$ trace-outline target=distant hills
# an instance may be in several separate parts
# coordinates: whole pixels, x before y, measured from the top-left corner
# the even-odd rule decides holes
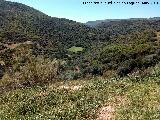
[[[138,18],[122,19],[110,19],[94,21],[87,22],[86,25],[91,27],[93,28],[102,29],[111,37],[119,35],[126,35],[136,31],[142,31],[148,29],[153,29],[157,31],[159,31],[160,29],[160,17],[154,17],[152,18]]]
[[[107,19],[103,20],[89,21],[85,23],[85,24],[89,26],[94,27],[98,26],[99,24],[113,22],[124,21],[137,20],[135,21],[142,20],[160,20],[160,17],[154,17],[152,18],[136,18],[122,19]]]

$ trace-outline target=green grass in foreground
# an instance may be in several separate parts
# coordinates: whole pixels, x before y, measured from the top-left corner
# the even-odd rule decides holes
[[[81,120],[89,118],[96,118],[98,108],[112,104],[115,106],[115,111],[114,115],[116,119],[121,120],[159,120],[160,116],[160,84],[158,83],[159,77],[146,77],[143,82],[133,82],[129,78],[124,78],[118,81],[114,80],[103,80],[99,78],[84,82],[80,81],[73,81],[69,82],[57,83],[53,85],[48,85],[41,87],[34,87],[26,89],[17,89],[17,90],[4,93],[0,96],[0,120],[31,120],[35,119],[40,120],[48,119],[57,120]],[[75,90],[61,89],[59,86],[63,85],[74,86],[74,84],[79,85],[85,86],[79,90]]]

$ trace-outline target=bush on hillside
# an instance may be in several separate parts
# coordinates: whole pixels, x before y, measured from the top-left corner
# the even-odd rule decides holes
[[[81,77],[81,73],[75,72],[77,71],[69,70],[59,75],[59,79],[66,80],[76,80]]]
[[[152,55],[145,56],[142,60],[142,67],[146,68],[156,64],[158,62],[158,58],[157,54],[150,54]]]
[[[117,74],[121,77],[123,77],[127,75],[129,73],[135,68],[139,65],[138,64],[136,60],[132,59],[131,60],[127,60],[123,62],[117,70]]]
[[[126,67],[120,67],[119,69],[118,67],[117,73],[120,77],[124,77],[125,76],[132,71],[128,68]]]
[[[5,72],[5,66],[0,63],[0,80],[2,78]]]
[[[14,83],[19,84],[25,86],[29,86],[37,83],[39,84],[46,83],[53,80],[57,77],[57,71],[58,67],[57,60],[52,60],[52,61],[49,59],[43,57],[37,56],[39,57],[32,57],[34,56],[30,57],[28,62],[23,66],[20,66],[19,71],[15,72],[12,68],[8,73],[8,75],[11,79],[13,83],[14,80]]]

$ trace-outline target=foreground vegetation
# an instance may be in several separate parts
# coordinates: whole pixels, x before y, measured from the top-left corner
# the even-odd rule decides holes
[[[8,92],[3,92],[0,97],[0,120],[27,119],[35,119],[40,120],[44,119],[63,120],[73,120],[94,119],[98,119],[99,115],[100,109],[106,106],[112,106],[115,111],[111,113],[112,118],[123,120],[133,119],[138,120],[148,120],[159,119],[160,115],[160,80],[159,64],[156,67],[148,69],[150,74],[144,76],[139,74],[139,76],[133,75],[133,74],[127,77],[121,78],[101,79],[103,78],[94,78],[90,80],[69,81],[57,82],[53,84],[41,85],[42,86],[36,85],[31,87],[20,89],[13,90]]]

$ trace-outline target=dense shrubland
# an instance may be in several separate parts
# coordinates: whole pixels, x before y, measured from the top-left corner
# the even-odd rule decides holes
[[[1,107],[0,118],[3,119],[38,119],[51,119],[60,120],[58,119],[67,120],[84,120],[99,117],[99,111],[101,108],[111,106],[115,110],[106,114],[108,115],[112,114],[111,118],[112,117],[121,120],[127,119],[131,119],[131,117],[142,120],[147,119],[145,120],[152,119],[159,119],[159,109],[160,97],[159,92],[160,88],[159,84],[160,84],[159,78],[160,72],[160,67],[158,63],[155,67],[151,67],[137,74],[135,73],[123,78],[115,78],[107,79],[96,78],[89,81],[80,80],[80,81],[57,82],[54,84],[44,85],[31,87],[26,89],[18,89],[13,91],[5,92],[0,96],[0,109]],[[81,89],[75,90],[71,88],[73,86],[82,86]]]
[[[0,61],[3,63],[0,67],[0,77],[5,80],[7,78],[9,82],[11,78],[20,79],[27,81],[29,80],[34,81],[41,81],[43,82],[48,79],[53,80],[51,79],[64,80],[90,78],[98,76],[109,77],[113,77],[118,75],[122,77],[139,70],[144,70],[151,66],[155,66],[160,60],[159,56],[160,52],[159,45],[159,19],[139,20],[141,19],[133,20],[125,20],[106,22],[101,23],[95,28],[93,28],[77,22],[65,19],[54,18],[47,15],[22,4],[5,1],[0,1],[0,23],[2,27],[0,29]],[[45,73],[43,77],[42,73]]]
[[[160,93],[159,95],[160,87],[160,24],[159,19],[149,19],[121,20],[108,22],[104,22],[93,28],[71,20],[55,18],[48,16],[43,13],[25,5],[4,0],[0,0],[0,87],[0,119],[4,120],[35,119],[42,120],[46,119],[63,120],[82,120],[98,118],[100,110],[108,107],[114,110],[106,114],[120,120],[127,120],[132,118],[142,120],[151,120],[160,118]]]

